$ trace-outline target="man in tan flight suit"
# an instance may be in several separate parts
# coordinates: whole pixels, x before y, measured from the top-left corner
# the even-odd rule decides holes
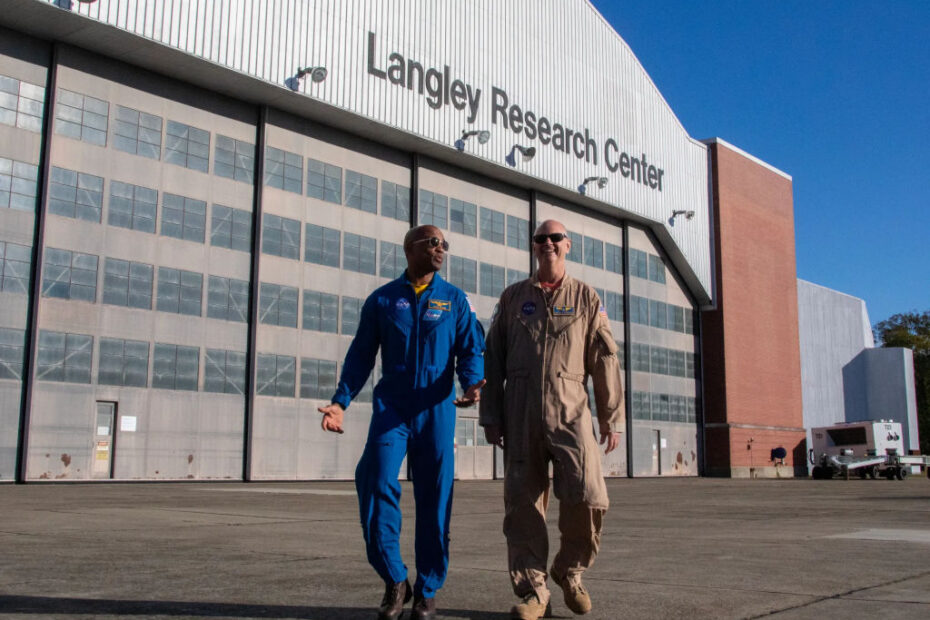
[[[577,615],[591,610],[591,600],[581,582],[581,573],[592,565],[598,551],[603,517],[609,504],[585,386],[589,376],[593,381],[601,444],[610,452],[618,446],[624,425],[623,390],[617,351],[605,310],[595,290],[565,273],[565,260],[572,244],[562,223],[550,219],[541,224],[532,238],[538,269],[532,278],[511,285],[503,293],[486,341],[485,365],[487,382],[480,403],[480,421],[489,442],[505,449],[505,508],[504,531],[508,546],[508,560],[513,590],[522,600],[510,610],[512,619],[534,620],[545,615],[551,598],[546,583],[548,541],[545,517],[549,488],[548,465],[552,461],[554,494],[559,500],[560,548],[554,558],[549,575],[562,588],[566,605]]]

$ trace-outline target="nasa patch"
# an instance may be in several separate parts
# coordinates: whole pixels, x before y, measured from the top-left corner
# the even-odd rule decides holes
[[[410,303],[406,298],[401,298],[396,301],[395,307],[399,310],[406,310],[410,308]]]
[[[536,310],[536,303],[529,301],[522,304],[522,310],[523,314],[528,316],[534,314]]]

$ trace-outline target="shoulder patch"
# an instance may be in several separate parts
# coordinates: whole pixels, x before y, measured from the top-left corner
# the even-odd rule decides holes
[[[468,295],[466,293],[465,298],[470,310],[473,314],[476,314],[476,309],[472,301]]]
[[[599,307],[599,315],[604,318],[608,318],[608,317],[605,306],[602,303]]]

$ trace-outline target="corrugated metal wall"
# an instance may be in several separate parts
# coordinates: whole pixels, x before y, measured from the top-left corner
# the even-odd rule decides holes
[[[624,211],[664,224],[708,293],[711,288],[711,258],[706,147],[690,138],[623,40],[586,0],[463,0],[452,2],[429,0],[226,0],[99,0],[92,5],[73,3],[79,13],[279,85],[300,66],[324,65],[330,76],[317,85],[305,80],[301,88],[310,95],[344,109],[452,147],[463,129],[490,129],[492,138],[485,146],[469,140],[466,153],[504,165],[504,158],[515,143],[537,147],[536,158],[518,166],[522,172],[573,191],[588,176],[606,176],[610,181],[604,189],[591,188],[588,195]],[[374,67],[386,70],[391,52],[443,72],[481,91],[474,123],[468,124],[468,111],[445,105],[433,110],[424,95],[368,73],[369,31],[375,33]],[[492,88],[505,90],[510,103],[576,131],[589,131],[596,144],[597,165],[492,123]],[[608,170],[604,152],[606,139],[613,138],[621,151],[664,170],[662,192]],[[666,224],[674,209],[695,210],[695,219]]]

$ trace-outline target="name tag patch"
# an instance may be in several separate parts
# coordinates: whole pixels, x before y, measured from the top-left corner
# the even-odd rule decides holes
[[[553,315],[560,316],[566,316],[575,314],[575,310],[574,306],[553,306]]]
[[[434,309],[440,311],[451,311],[451,302],[442,300],[430,299],[428,302],[428,309]]]
[[[442,316],[442,311],[434,308],[429,308],[424,314],[424,320],[430,321],[434,321],[439,320]]]

